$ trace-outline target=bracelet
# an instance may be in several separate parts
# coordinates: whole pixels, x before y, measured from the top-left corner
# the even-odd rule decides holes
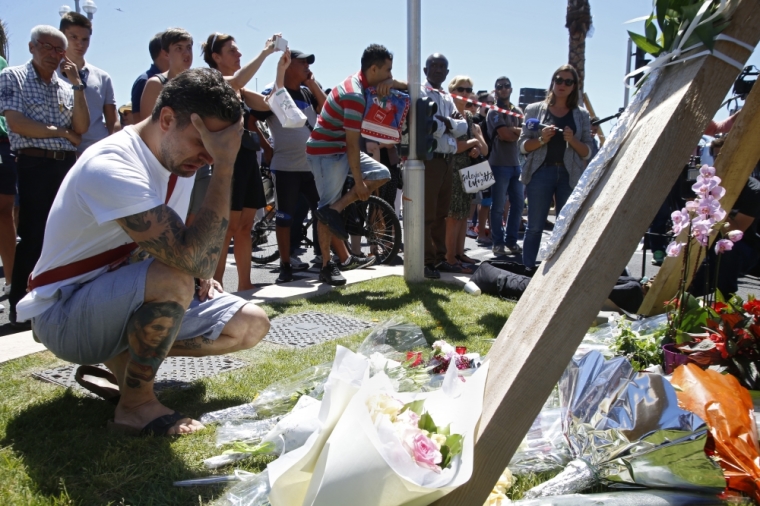
[[[542,136],[539,136],[537,140],[539,141],[540,145],[541,146],[545,145],[546,142],[544,141]]]

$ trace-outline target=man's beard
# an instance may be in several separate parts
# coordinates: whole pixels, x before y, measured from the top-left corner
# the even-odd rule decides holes
[[[161,143],[159,162],[171,173],[184,178],[194,177],[197,171],[198,170],[188,170],[182,167],[184,164],[199,165],[197,164],[203,161],[197,160],[180,159],[180,157],[175,155],[173,148],[173,143],[169,141],[165,141]]]

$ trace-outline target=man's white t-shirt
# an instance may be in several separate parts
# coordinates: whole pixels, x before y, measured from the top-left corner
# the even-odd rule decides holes
[[[115,220],[149,210],[164,204],[167,195],[170,172],[164,168],[131,126],[89,147],[66,175],[56,196],[47,221],[42,252],[31,276],[102,253],[133,241]],[[56,292],[60,287],[92,280],[107,271],[107,266],[89,273],[34,289],[17,304],[17,320],[24,321],[43,313],[57,301]],[[183,221],[187,214],[194,178],[179,178],[168,204]]]

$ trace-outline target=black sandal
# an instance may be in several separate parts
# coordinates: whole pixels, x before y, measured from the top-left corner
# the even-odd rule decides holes
[[[120,399],[120,393],[117,379],[111,372],[95,366],[87,365],[82,365],[77,368],[75,376],[75,380],[80,386],[104,399],[112,404],[117,405]],[[86,375],[93,379],[85,379]]]

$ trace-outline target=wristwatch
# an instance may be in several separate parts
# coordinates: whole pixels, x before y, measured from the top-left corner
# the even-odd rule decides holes
[[[80,85],[72,85],[72,90],[77,91],[83,91],[86,89],[86,85],[84,83]]]
[[[539,136],[538,139],[539,142],[542,147],[545,143],[545,142],[542,137],[543,136]]]

